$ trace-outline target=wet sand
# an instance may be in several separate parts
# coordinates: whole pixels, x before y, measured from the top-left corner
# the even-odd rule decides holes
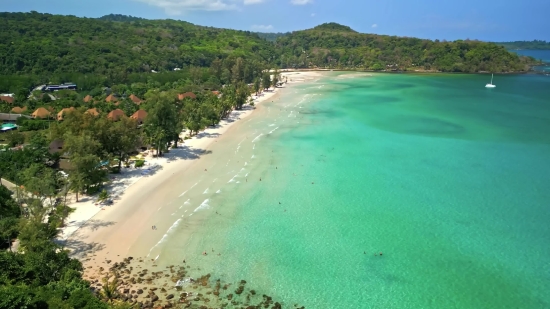
[[[130,186],[113,207],[105,207],[66,240],[65,246],[72,251],[73,256],[82,260],[87,272],[91,272],[107,260],[119,261],[128,256],[156,259],[161,254],[159,245],[170,230],[179,224],[173,214],[182,209],[193,211],[198,206],[186,204],[184,200],[186,192],[200,184],[199,178],[208,173],[209,178],[216,178],[216,170],[209,169],[217,163],[213,157],[222,156],[230,144],[232,148],[242,140],[242,136],[234,136],[232,132],[235,126],[247,124],[245,118],[263,111],[262,100],[277,100],[278,93],[286,90],[280,87],[274,94],[270,93],[256,101],[257,109],[250,109],[236,112],[229,122],[224,120],[219,127],[200,132],[199,138],[187,139],[182,148],[170,150],[174,160],[168,162],[162,169]],[[318,77],[319,73],[313,72],[283,73],[289,75],[289,80],[294,79],[299,82]],[[199,213],[195,222],[192,221],[185,223],[191,237],[194,224],[200,224]]]

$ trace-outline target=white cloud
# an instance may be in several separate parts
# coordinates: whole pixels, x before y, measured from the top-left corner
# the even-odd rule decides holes
[[[311,17],[315,17],[316,14],[315,13],[311,13]]]
[[[269,32],[275,28],[271,25],[254,25],[251,27],[253,31],[267,32],[265,31]]]
[[[375,28],[379,27],[378,26],[377,24],[374,24],[370,27]]]
[[[236,9],[235,5],[225,0],[133,0],[141,2],[164,9],[167,14],[172,15],[179,15],[187,11],[198,11],[196,10],[214,11],[231,10]],[[243,0],[246,1],[256,1],[254,0]]]
[[[244,5],[247,5],[256,4],[262,3],[266,0],[245,0],[243,1]]]
[[[311,3],[313,3],[313,0],[292,0],[289,2],[295,5],[303,5]]]

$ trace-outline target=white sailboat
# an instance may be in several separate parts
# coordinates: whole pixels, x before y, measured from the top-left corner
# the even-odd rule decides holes
[[[492,73],[491,82],[485,85],[487,86],[484,87],[489,88],[495,88],[496,86],[497,85],[493,85],[493,75]]]

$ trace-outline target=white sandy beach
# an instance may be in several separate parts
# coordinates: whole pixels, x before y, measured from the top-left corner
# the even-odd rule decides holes
[[[125,169],[115,176],[108,188],[114,199],[114,204],[109,206],[95,205],[93,197],[83,197],[82,201],[69,205],[76,209],[67,220],[68,224],[63,230],[59,238],[72,251],[74,256],[80,258],[91,271],[106,260],[119,260],[129,255],[145,257],[161,239],[163,234],[171,228],[172,223],[160,218],[169,218],[174,206],[166,205],[166,201],[173,200],[182,194],[181,186],[185,187],[186,181],[193,178],[185,172],[193,165],[200,163],[201,156],[208,154],[209,150],[223,135],[225,139],[231,139],[230,132],[231,127],[253,114],[254,109],[248,106],[241,111],[233,111],[228,119],[224,120],[215,128],[208,128],[171,151],[161,158],[148,157],[146,166],[141,169]],[[306,71],[308,72],[287,72],[280,74],[288,79],[288,83],[298,83],[319,78],[322,75],[318,72]],[[277,93],[285,89],[278,88],[273,91],[265,92],[253,101],[258,104],[270,99],[276,100]],[[151,233],[153,224],[159,232]],[[194,170],[203,170],[203,166]],[[204,166],[205,172],[209,166]],[[149,168],[149,172],[142,171]],[[174,189],[177,182],[178,188]]]

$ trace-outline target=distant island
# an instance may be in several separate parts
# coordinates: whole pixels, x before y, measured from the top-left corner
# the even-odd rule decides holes
[[[125,82],[131,74],[174,72],[186,72],[192,67],[208,68],[217,60],[232,63],[239,57],[256,66],[275,67],[282,69],[345,69],[379,71],[444,72],[527,72],[535,60],[508,52],[505,47],[496,44],[470,40],[444,41],[360,33],[346,26],[335,23],[326,23],[310,29],[283,34],[279,33],[269,34],[201,26],[178,20],[150,20],[131,16],[110,14],[99,18],[83,18],[72,16],[44,14],[33,11],[29,13],[0,13],[3,26],[0,36],[0,91],[13,91],[21,86],[28,88],[54,80],[69,81],[81,80],[80,85],[90,84],[90,89],[107,80],[111,83]]]
[[[531,41],[524,41],[502,42],[498,42],[494,43],[502,46],[509,50],[550,50],[550,42],[548,42],[541,40],[535,40]]]

